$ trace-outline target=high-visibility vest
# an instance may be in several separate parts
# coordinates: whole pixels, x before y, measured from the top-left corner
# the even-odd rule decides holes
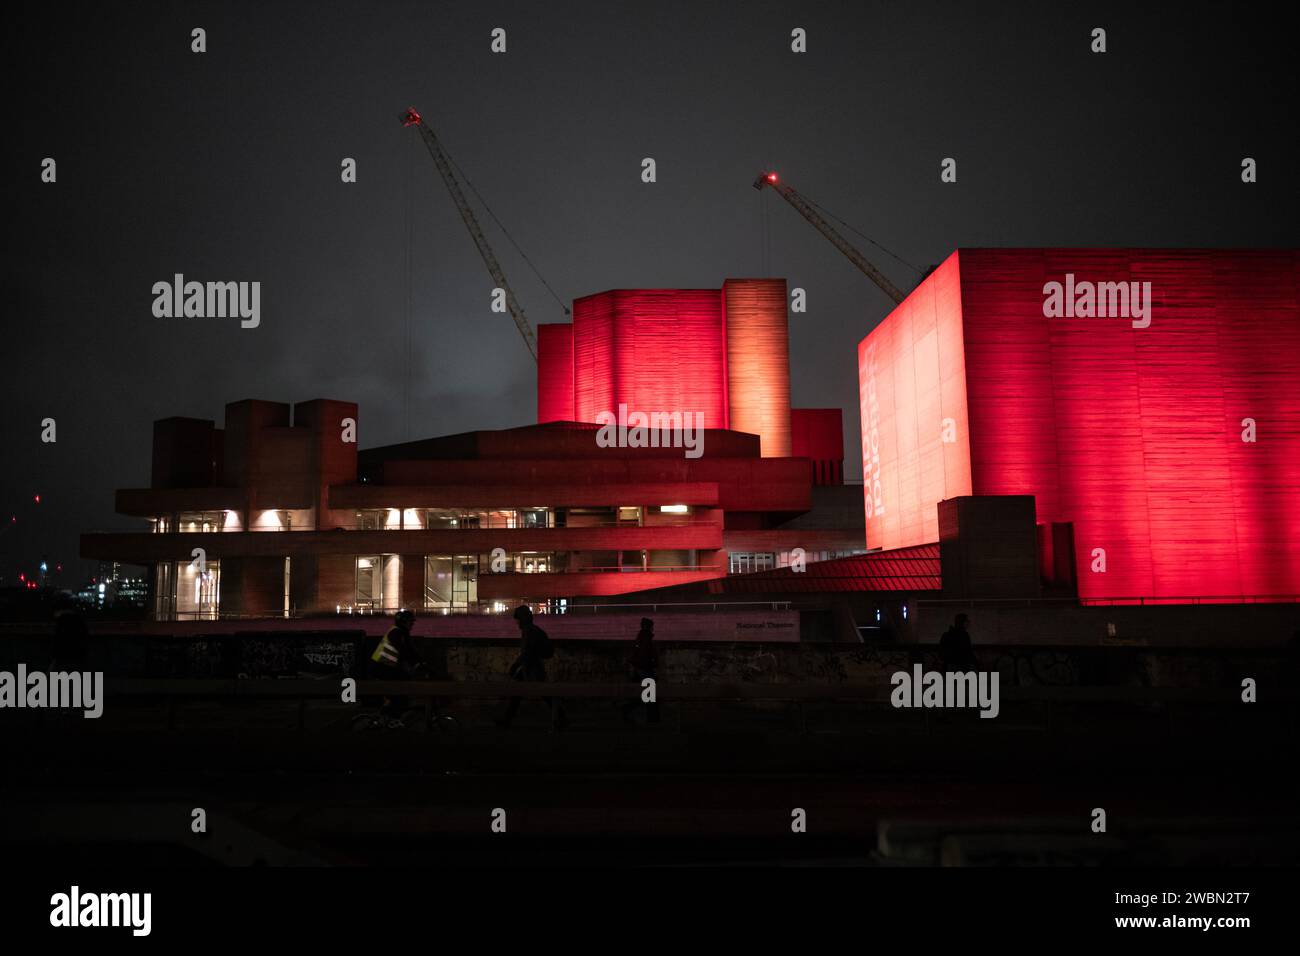
[[[395,628],[393,628],[385,635],[376,648],[371,657],[372,662],[383,663],[392,666],[397,666],[400,657],[394,644],[389,638]]]

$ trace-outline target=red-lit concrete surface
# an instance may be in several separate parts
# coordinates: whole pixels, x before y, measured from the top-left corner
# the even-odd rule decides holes
[[[624,404],[629,411],[702,414],[704,428],[728,428],[724,330],[720,294],[718,290],[614,290],[574,300],[573,347],[576,421],[595,422],[600,412],[616,412]]]
[[[810,459],[761,456],[759,436],[718,429],[703,432],[700,458],[687,458],[682,448],[609,448],[598,445],[596,425],[569,423],[467,433],[356,452],[357,405],[321,400],[293,405],[248,400],[227,405],[224,430],[205,420],[167,419],[154,423],[153,487],[118,491],[117,512],[149,520],[139,531],[83,534],[82,556],[150,566],[155,616],[163,620],[383,611],[407,605],[434,614],[506,610],[520,601],[557,610],[561,601],[625,594],[727,575],[731,550],[746,549],[743,567],[773,566],[798,546],[814,561],[862,549],[861,514],[838,500],[853,489],[817,483]],[[823,462],[824,477],[835,476],[833,463]],[[835,450],[812,443],[809,447],[829,456]]]
[[[960,279],[955,255],[943,263],[858,346],[864,497],[868,547],[888,550],[939,541],[936,502],[942,499],[971,493],[965,378],[960,302]],[[956,442],[943,442],[943,420],[952,420]]]
[[[567,323],[559,324],[540,324],[537,329],[538,351],[538,423],[575,421],[574,406],[573,347],[573,326]]]
[[[1038,521],[1072,523],[1080,598],[1228,599],[1300,594],[1300,253],[1295,250],[963,249],[950,256],[858,347],[868,545],[888,549],[937,541],[937,501],[964,495],[1034,495]],[[1069,273],[1077,282],[1151,282],[1150,324],[1139,318],[1046,317],[1046,284],[1065,281]],[[1256,441],[1242,440],[1251,418]],[[1092,570],[1104,552],[1105,572]]]
[[[722,287],[722,305],[726,336],[726,364],[728,427],[734,430],[759,435],[762,443],[762,454],[767,457],[787,457],[791,455],[791,412],[786,291],[785,280],[729,280]]]
[[[824,408],[818,409],[799,408],[790,410],[791,422],[791,456],[808,459],[812,468],[814,483],[821,485],[838,485],[843,483],[843,414],[840,408]]]
[[[722,428],[759,435],[765,457],[789,457],[792,453],[786,284],[782,279],[727,279],[721,290],[640,289],[608,291],[574,300],[572,325],[544,325],[539,328],[538,423],[572,421],[592,423],[603,413],[617,414],[621,404],[633,413],[701,413],[706,428]]]

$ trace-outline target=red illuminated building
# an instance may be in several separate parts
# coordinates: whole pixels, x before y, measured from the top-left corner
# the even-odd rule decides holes
[[[970,496],[1033,496],[1039,566],[1044,579],[1074,578],[1082,600],[1255,600],[1300,595],[1300,254],[1295,250],[965,249],[955,252],[860,343],[858,352],[867,543],[871,549],[895,549],[947,540],[958,520],[978,524],[977,510],[947,508],[953,527],[945,528],[938,502]],[[1044,314],[1058,310],[1055,282],[1069,298],[1068,314]],[[1135,312],[1149,289],[1149,309],[1144,317]]]
[[[764,457],[790,457],[792,450],[785,280],[775,279],[729,279],[720,290],[613,290],[575,300],[572,325],[541,325],[539,333],[538,421],[596,422],[603,411],[616,414],[620,406],[647,413],[700,413],[706,428],[728,429],[760,436]],[[837,434],[833,447],[839,448],[843,441]]]
[[[869,617],[910,625],[910,598],[1078,597],[1087,602],[1265,601],[1300,594],[1300,321],[1297,253],[1130,250],[960,250],[939,266],[858,347],[865,497],[844,485],[839,409],[790,409],[784,281],[728,280],[719,290],[615,290],[575,301],[573,324],[539,328],[538,424],[356,451],[357,406],[325,399],[297,404],[245,401],[227,405],[224,429],[209,421],[171,418],[155,423],[151,486],[117,492],[117,511],[148,521],[148,530],[83,535],[83,556],[149,565],[154,614],[160,618],[362,613],[412,606],[437,614],[501,611],[520,601],[551,611],[601,599],[642,600],[635,595],[748,594],[779,583],[783,593],[897,590],[896,607],[868,606]],[[607,447],[597,423],[621,407],[649,414],[698,414],[705,430],[698,458],[677,447]],[[835,558],[806,577],[789,572],[797,548],[809,563]],[[1051,304],[1052,283],[1069,290],[1069,309]],[[865,547],[881,558],[845,560]],[[763,572],[749,584],[729,576]],[[1132,315],[1097,315],[1123,306]]]
[[[82,555],[150,566],[153,614],[160,619],[376,613],[406,606],[434,614],[501,612],[521,602],[555,612],[571,603],[789,565],[796,548],[808,563],[863,551],[857,488],[844,487],[840,409],[797,410],[791,428],[784,280],[732,280],[714,291],[649,290],[609,292],[575,301],[574,324],[539,329],[539,424],[498,431],[477,431],[357,452],[358,406],[328,399],[295,404],[243,400],[226,406],[224,429],[207,420],[173,418],[155,422],[151,486],[117,492],[117,512],[149,522],[147,530],[83,535]],[[648,413],[701,413],[704,427],[698,457],[678,447],[607,447],[598,441],[597,415],[622,405]]]

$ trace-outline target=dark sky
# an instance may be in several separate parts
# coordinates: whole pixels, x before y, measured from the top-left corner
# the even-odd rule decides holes
[[[7,232],[0,509],[20,522],[0,532],[0,575],[7,584],[46,555],[75,569],[78,531],[132,525],[112,514],[114,488],[147,485],[152,421],[172,414],[220,419],[225,402],[251,397],[293,402],[322,396],[359,402],[361,447],[448,432],[529,424],[535,417],[535,368],[509,318],[485,312],[490,281],[416,132],[400,127],[398,112],[415,104],[518,241],[565,300],[613,287],[718,287],[726,277],[764,275],[766,233],[768,271],[808,290],[809,313],[790,316],[794,404],[845,408],[847,474],[858,474],[855,344],[888,312],[889,300],[778,197],[749,188],[767,166],[907,261],[926,267],[960,246],[1296,246],[1299,235],[1294,58],[1285,30],[1253,4],[1079,4],[1071,11],[1024,3],[529,3],[189,4],[40,5],[35,13],[8,13],[4,203]],[[235,320],[154,319],[151,286],[179,272],[197,279],[262,281],[262,327],[243,331]],[[532,323],[562,320],[560,309],[491,224],[487,228]],[[863,242],[867,256],[907,291],[917,274]],[[1238,179],[1242,156],[1258,159],[1260,182],[1247,187]],[[1109,53],[1088,52],[1092,27],[1107,28]],[[958,159],[958,184],[940,183],[939,161]],[[358,160],[359,183],[340,183],[341,158]],[[38,180],[43,157],[58,160],[58,184]],[[208,30],[208,53],[190,53],[192,27]],[[57,419],[58,444],[40,443],[42,418]],[[792,28],[808,30],[808,53],[790,53]],[[489,52],[489,32],[507,29],[508,53]],[[657,160],[658,183],[640,182],[640,160]],[[411,347],[410,415],[406,416],[408,322]]]

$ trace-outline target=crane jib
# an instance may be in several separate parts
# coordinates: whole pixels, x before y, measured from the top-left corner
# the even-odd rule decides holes
[[[425,144],[492,279],[504,293],[507,308],[534,360],[538,358],[535,334],[506,279],[503,271],[459,183],[450,161],[431,128],[423,121],[418,112],[412,108],[400,115],[404,126],[416,126],[420,132]]]
[[[765,187],[773,189],[820,232],[856,266],[896,303],[901,303],[906,296],[854,246],[847,240],[802,196],[789,184],[779,181],[775,173],[760,174],[752,186],[760,191]]]

